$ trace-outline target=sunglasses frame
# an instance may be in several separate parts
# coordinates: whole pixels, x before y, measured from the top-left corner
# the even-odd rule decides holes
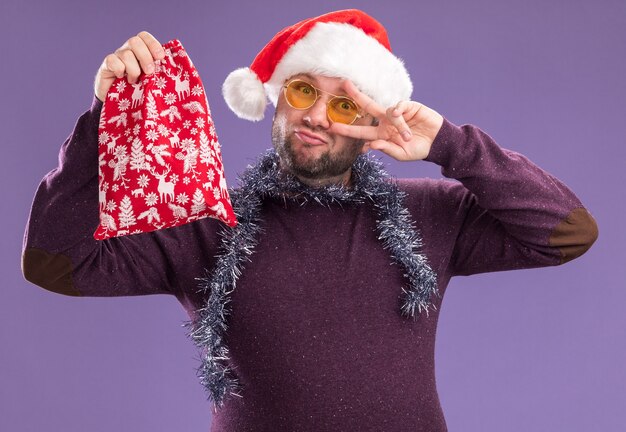
[[[326,106],[326,113],[327,117],[331,122],[335,122],[330,117],[328,113],[330,104],[333,99],[340,98],[345,99],[353,103],[357,107],[358,111],[354,119],[349,123],[342,123],[350,125],[359,119],[365,117],[360,114],[361,109],[359,105],[352,99],[346,96],[342,96],[331,93],[318,88],[307,81],[299,78],[295,78],[283,85],[283,94],[288,105],[297,110],[305,110],[311,108],[324,93],[333,97],[327,101]],[[299,108],[294,106],[290,103],[286,93],[289,86],[295,82],[301,82],[309,86],[314,89],[316,93],[315,98],[311,104],[307,107],[303,108]]]

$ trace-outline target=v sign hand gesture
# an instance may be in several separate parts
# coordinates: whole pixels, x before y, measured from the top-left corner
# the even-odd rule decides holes
[[[378,126],[367,126],[349,125],[335,122],[330,126],[330,131],[337,134],[365,140],[364,152],[373,149],[381,151],[397,160],[404,161],[421,160],[427,157],[433,142],[443,123],[443,116],[424,105],[413,101],[402,101],[393,106],[386,109],[358,90],[350,80],[344,80],[343,87],[348,96],[352,98],[361,108],[366,113],[378,119]]]

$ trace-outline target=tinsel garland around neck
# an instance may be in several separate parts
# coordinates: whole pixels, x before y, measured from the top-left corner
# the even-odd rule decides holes
[[[227,366],[228,350],[223,340],[227,327],[227,317],[230,312],[229,297],[256,245],[260,229],[260,209],[263,198],[295,199],[304,203],[311,201],[326,206],[336,203],[371,203],[377,214],[377,231],[384,248],[388,249],[394,261],[403,267],[409,286],[402,289],[400,312],[403,316],[416,318],[416,313],[428,312],[429,307],[436,307],[429,302],[432,294],[438,295],[436,275],[428,265],[426,257],[417,252],[422,245],[421,239],[413,227],[409,212],[403,205],[405,195],[381,166],[380,162],[366,155],[359,155],[352,167],[352,187],[340,185],[312,188],[303,184],[295,177],[280,170],[278,156],[272,149],[263,154],[255,166],[249,166],[240,178],[241,188],[231,191],[231,200],[239,223],[233,229],[225,226],[221,229],[222,250],[212,271],[204,278],[200,278],[200,289],[209,295],[206,305],[197,311],[196,319],[192,322],[190,336],[202,353],[202,364],[198,371],[201,382],[208,392],[215,409],[222,406],[227,393],[241,397],[239,384],[233,371]]]

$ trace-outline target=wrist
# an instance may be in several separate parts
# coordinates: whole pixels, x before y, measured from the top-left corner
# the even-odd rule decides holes
[[[441,126],[431,144],[428,154],[424,160],[443,166],[447,165],[451,159],[458,150],[457,146],[462,145],[461,143],[464,142],[464,134],[462,129],[448,120],[444,118]]]
[[[433,145],[439,136],[440,136],[444,121],[444,117],[437,112],[436,115],[432,122],[433,123],[426,134],[428,141],[428,146],[426,150],[426,157],[423,159],[427,160],[431,152]]]

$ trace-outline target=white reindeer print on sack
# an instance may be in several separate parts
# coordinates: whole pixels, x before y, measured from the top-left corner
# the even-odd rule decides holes
[[[133,197],[137,197],[141,196],[141,197],[145,196],[145,194],[144,189],[140,187],[140,188],[135,189],[131,191],[131,193]]]
[[[111,139],[112,140],[107,143],[107,154],[112,154],[117,143],[116,144],[117,141],[120,137],[120,135],[117,136],[112,136]]]
[[[175,90],[178,96],[181,101],[190,95],[189,83],[188,74],[189,73],[185,72],[185,80],[181,80],[180,78],[183,72],[182,68],[178,68],[178,71],[176,75],[172,75],[172,73],[168,70],[164,70],[165,74],[170,78],[175,80]]]
[[[166,176],[168,175],[171,169],[170,165],[166,165],[166,171],[158,175],[154,169],[155,168],[150,168],[150,171],[159,181],[157,189],[159,193],[160,202],[167,203],[169,198],[170,202],[174,200],[174,191],[175,183],[171,181],[165,181]]]
[[[178,135],[180,133],[181,129],[180,128],[175,132],[172,130],[170,131],[173,136],[174,137],[169,137],[171,147],[180,147],[180,139]]]
[[[143,102],[143,95],[144,91],[143,84],[140,80],[140,82],[135,84],[131,84],[134,89],[133,93],[132,94],[132,103],[131,108],[133,109],[135,108]]]

